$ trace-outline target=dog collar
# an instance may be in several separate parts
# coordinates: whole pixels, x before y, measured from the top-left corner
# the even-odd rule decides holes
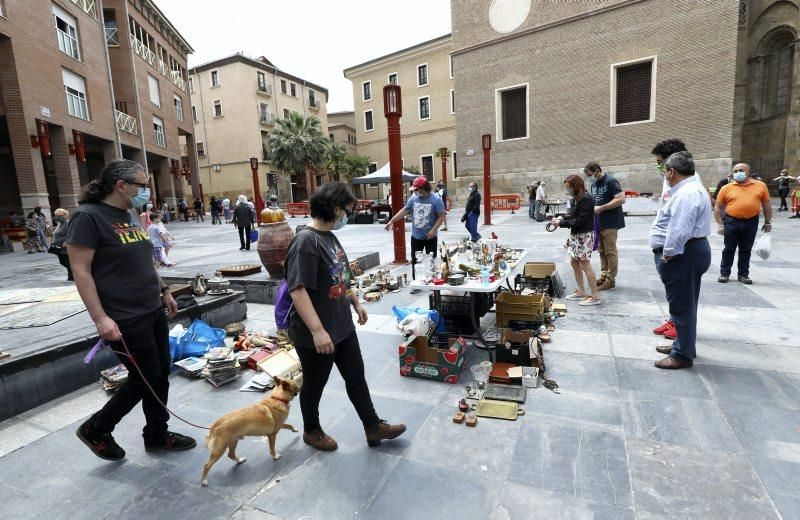
[[[289,405],[289,400],[286,400],[278,397],[272,396],[270,397],[273,399],[282,402],[287,405]]]

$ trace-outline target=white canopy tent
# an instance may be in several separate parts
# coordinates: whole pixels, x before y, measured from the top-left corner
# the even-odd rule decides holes
[[[359,177],[353,178],[351,182],[355,185],[362,184],[367,184],[390,183],[390,173],[389,162],[380,169],[372,173]],[[402,173],[402,178],[403,182],[412,182],[418,176],[403,170]]]

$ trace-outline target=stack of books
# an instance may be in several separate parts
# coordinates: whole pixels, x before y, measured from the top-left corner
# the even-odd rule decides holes
[[[183,375],[202,378],[203,376],[202,371],[207,366],[208,360],[205,358],[193,357],[189,357],[174,363]]]
[[[275,386],[273,379],[270,375],[264,372],[259,372],[250,379],[250,381],[240,388],[240,391],[247,391],[262,392]]]
[[[207,362],[206,367],[201,371],[206,380],[217,388],[238,378],[240,374],[240,364],[232,348],[230,347],[216,347],[209,350],[205,355]]]
[[[101,371],[101,376],[100,383],[106,391],[114,391],[127,381],[128,375],[128,370],[122,363],[105,370]]]

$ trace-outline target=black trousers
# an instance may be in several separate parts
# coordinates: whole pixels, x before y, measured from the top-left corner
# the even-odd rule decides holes
[[[250,249],[250,236],[251,228],[250,224],[245,226],[238,226],[238,229],[241,247],[248,250]]]
[[[321,429],[319,421],[319,404],[334,363],[344,380],[347,394],[365,427],[377,424],[379,420],[373,405],[366,380],[363,360],[357,335],[355,329],[346,339],[336,344],[334,354],[318,354],[313,345],[296,345],[303,372],[303,382],[300,394],[300,402],[305,432]]]
[[[739,219],[726,215],[723,219],[725,233],[720,272],[721,276],[730,276],[734,258],[738,247],[738,260],[737,264],[738,276],[749,277],[749,270],[751,254],[758,230],[759,220],[758,216],[748,219]]]
[[[67,281],[72,281],[74,280],[70,262],[67,254],[60,254],[56,256],[58,256],[58,260],[61,265],[67,269]]]
[[[790,191],[788,187],[786,188],[779,188],[778,190],[778,194],[780,198],[780,209],[784,209],[788,210],[788,206],[787,201],[786,199]]]
[[[150,385],[163,403],[167,405],[171,361],[168,336],[168,322],[163,306],[155,311],[139,317],[116,321],[127,346]],[[111,433],[119,422],[141,401],[146,423],[142,433],[146,442],[159,442],[166,436],[169,413],[158,403],[132,363],[126,356],[120,356],[120,360],[129,371],[128,379],[109,400],[103,408],[92,416],[90,425],[100,434]],[[122,344],[115,342],[110,346],[116,351],[126,352]]]
[[[412,236],[411,239],[411,252],[412,274],[413,279],[415,279],[415,266],[417,262],[415,253],[418,251],[423,251],[427,254],[432,253],[436,258],[438,249],[438,237],[423,240],[417,239]]]

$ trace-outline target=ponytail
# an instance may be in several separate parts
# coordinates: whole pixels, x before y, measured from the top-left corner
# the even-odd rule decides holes
[[[118,159],[110,162],[102,171],[99,179],[92,180],[84,188],[79,199],[79,204],[100,202],[113,192],[114,187],[119,179],[128,182],[133,181],[137,173],[145,170],[141,165],[133,161],[125,159]]]

